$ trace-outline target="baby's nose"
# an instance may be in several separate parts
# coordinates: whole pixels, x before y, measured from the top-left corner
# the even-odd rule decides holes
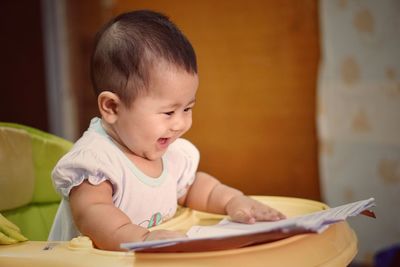
[[[184,129],[186,124],[185,120],[182,115],[177,115],[173,121],[172,125],[171,126],[171,130],[176,131],[180,131]]]

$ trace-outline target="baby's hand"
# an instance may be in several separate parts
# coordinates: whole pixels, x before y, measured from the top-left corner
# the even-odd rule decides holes
[[[226,210],[227,214],[231,217],[233,221],[251,224],[257,221],[275,221],[287,218],[286,216],[274,209],[258,201],[243,195],[233,197],[226,205]]]
[[[186,235],[182,233],[177,231],[163,230],[155,230],[150,232],[146,235],[146,236],[144,240],[145,241],[159,240],[170,239],[182,238],[187,237]]]

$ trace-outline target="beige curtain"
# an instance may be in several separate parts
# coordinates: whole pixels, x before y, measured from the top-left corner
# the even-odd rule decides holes
[[[320,149],[320,172],[323,198],[331,206],[375,196],[377,203],[377,220],[360,217],[349,220],[359,238],[359,251],[357,260],[371,262],[374,254],[378,251],[400,242],[400,1],[393,0],[343,1],[321,0],[320,5],[321,39],[322,57],[318,89],[318,125]]]

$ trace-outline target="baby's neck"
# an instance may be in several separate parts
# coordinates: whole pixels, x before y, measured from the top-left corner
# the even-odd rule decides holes
[[[111,127],[102,120],[102,127],[111,138],[113,142],[126,156],[137,168],[147,176],[153,178],[157,178],[162,175],[163,170],[163,166],[161,157],[155,160],[151,160],[141,156],[135,154],[131,151],[118,140],[117,136]]]

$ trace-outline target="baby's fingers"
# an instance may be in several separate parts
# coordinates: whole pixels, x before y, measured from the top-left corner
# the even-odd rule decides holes
[[[257,221],[275,221],[279,220],[284,219],[287,217],[281,213],[273,208],[267,207],[264,206],[262,209],[258,209],[254,210],[254,216]]]
[[[256,219],[253,215],[249,213],[244,211],[245,210],[238,210],[232,215],[231,216],[231,217],[233,221],[242,223],[251,224],[255,223]]]

